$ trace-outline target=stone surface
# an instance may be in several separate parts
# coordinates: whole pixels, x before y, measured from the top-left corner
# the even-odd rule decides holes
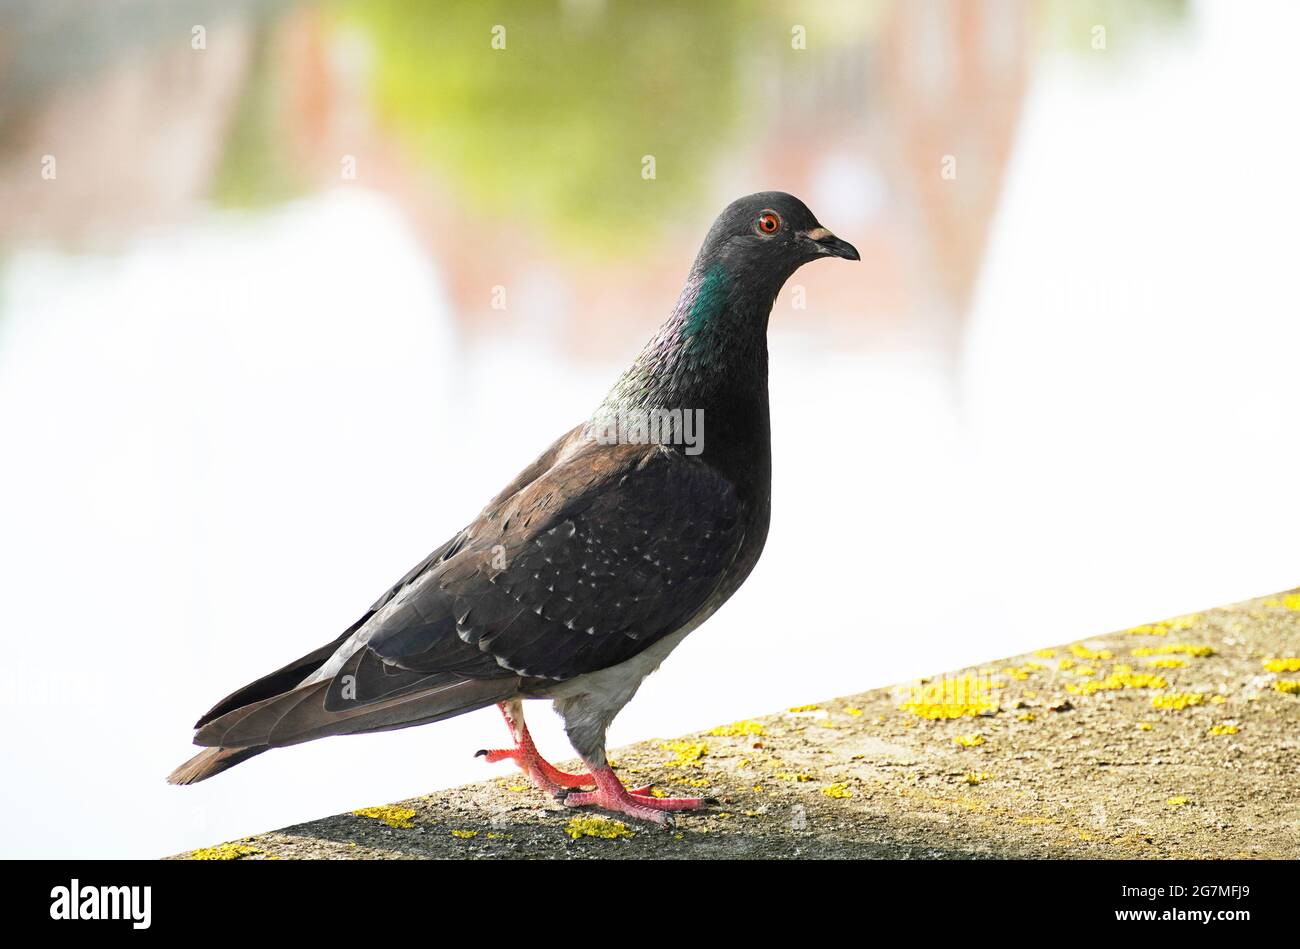
[[[565,808],[513,775],[385,806],[313,821],[180,856],[225,859],[581,858],[1088,857],[1103,858],[1300,857],[1300,698],[1287,683],[1300,681],[1300,593],[1291,592],[1046,649],[902,686],[821,702],[669,741],[647,741],[611,754],[627,783],[650,783],[670,794],[704,794],[718,799],[707,811],[682,815],[669,830]]]

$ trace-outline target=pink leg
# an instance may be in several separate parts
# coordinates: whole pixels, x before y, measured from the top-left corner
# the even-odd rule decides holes
[[[511,759],[539,788],[553,796],[562,797],[565,789],[597,785],[596,779],[589,773],[573,774],[561,771],[544,759],[534,744],[523,717],[522,703],[518,700],[498,704],[516,743],[516,747],[509,749],[480,750],[475,756],[483,756],[490,763]],[[634,788],[629,793],[640,795],[650,795],[650,786]]]
[[[596,789],[592,791],[570,792],[563,797],[565,806],[576,807],[590,805],[659,824],[672,824],[671,811],[694,809],[704,805],[707,800],[700,798],[656,798],[642,793],[645,789],[631,791],[624,786],[612,770],[607,767],[592,767],[591,775],[595,781]]]

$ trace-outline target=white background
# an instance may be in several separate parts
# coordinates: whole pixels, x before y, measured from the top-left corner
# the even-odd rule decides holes
[[[110,259],[28,250],[10,259],[0,289],[0,584],[7,662],[0,702],[0,850],[6,856],[156,856],[502,772],[471,755],[506,738],[493,709],[430,728],[322,742],[265,755],[197,788],[169,788],[162,778],[191,752],[189,724],[224,693],[337,635],[393,580],[461,525],[539,449],[591,410],[621,367],[578,368],[542,343],[465,346],[454,338],[439,275],[385,199],[355,190],[324,194],[252,219],[215,214],[184,233],[139,242]],[[774,515],[766,556],[735,600],[677,651],[614,725],[611,744],[677,733],[1293,586],[1300,581],[1295,512],[1300,333],[1296,277],[1297,21],[1263,30],[1220,3],[1199,8],[1190,34],[1107,83],[1063,61],[1036,76],[955,376],[924,353],[836,355],[789,319],[773,319]],[[544,750],[569,754],[549,708],[532,711]]]

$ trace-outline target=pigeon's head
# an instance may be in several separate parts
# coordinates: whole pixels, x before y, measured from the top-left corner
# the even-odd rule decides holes
[[[593,420],[604,421],[609,411],[642,408],[707,407],[733,422],[734,432],[756,432],[752,424],[763,415],[746,416],[766,399],[767,369],[766,330],[776,297],[789,277],[802,265],[825,256],[859,260],[858,250],[823,227],[804,203],[788,193],[774,191],[751,194],[730,203],[711,226],[670,317],[608,394]]]
[[[821,224],[802,201],[788,193],[772,191],[755,193],[734,201],[723,210],[709,231],[700,253],[699,263],[707,265],[722,263],[730,274],[775,281],[777,289],[801,265],[823,257],[838,257],[856,261],[860,259],[858,251]]]

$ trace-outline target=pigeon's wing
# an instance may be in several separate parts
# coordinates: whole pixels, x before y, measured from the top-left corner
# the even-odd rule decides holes
[[[591,444],[482,516],[462,550],[412,583],[407,592],[383,607],[368,626],[368,652],[391,670],[415,674],[510,675],[562,680],[622,663],[687,622],[706,605],[740,548],[744,532],[741,504],[731,483],[698,459],[654,446]]]
[[[400,582],[323,665],[289,691],[250,702],[213,717],[195,735],[196,744],[229,748],[288,745],[329,735],[397,728],[438,720],[511,697],[526,678],[562,680],[621,663],[686,623],[707,604],[739,550],[744,534],[742,506],[731,483],[697,459],[652,446],[600,446],[593,443],[507,496],[502,496],[456,538]]]
[[[239,689],[222,699],[200,718],[194,726],[198,729],[232,711],[279,696],[293,690],[320,668],[384,607],[416,580],[458,552],[471,534],[468,527],[430,553],[387,590],[361,617],[334,640]],[[491,510],[532,482],[551,467],[581,426],[577,426],[558,439],[521,472],[489,505],[487,510]]]
[[[427,556],[392,587],[359,619],[334,640],[239,689],[222,699],[199,719],[194,727],[198,729],[226,713],[253,703],[279,695],[294,688],[324,664],[380,609],[411,581],[444,558],[458,543],[463,542],[463,536],[459,535]]]

